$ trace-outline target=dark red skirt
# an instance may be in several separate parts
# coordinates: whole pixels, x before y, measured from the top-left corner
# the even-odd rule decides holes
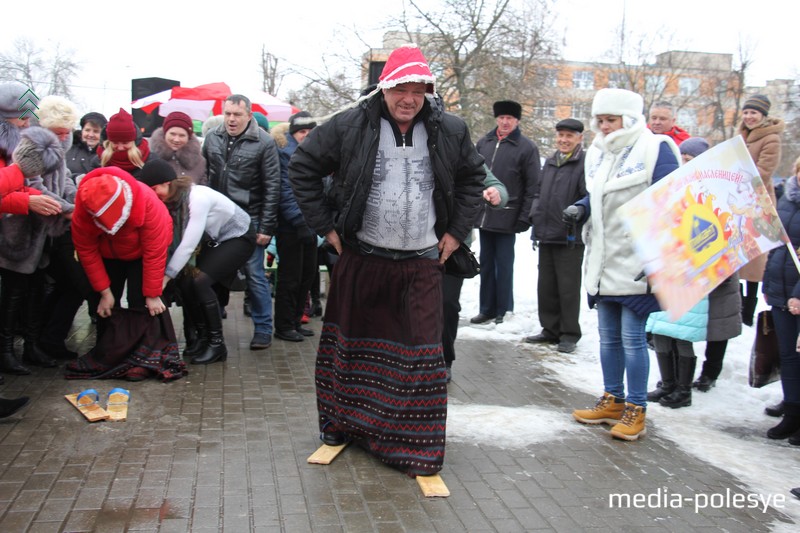
[[[397,261],[361,255],[345,250],[334,269],[316,362],[316,390],[321,429],[342,431],[385,463],[412,475],[430,475],[441,470],[444,458],[447,405],[446,371],[442,349],[442,268],[437,261],[428,259]]]

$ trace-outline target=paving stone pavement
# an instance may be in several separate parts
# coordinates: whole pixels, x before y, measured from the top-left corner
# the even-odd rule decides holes
[[[300,344],[275,340],[270,350],[250,351],[251,321],[242,314],[241,293],[233,293],[224,327],[230,355],[226,363],[190,367],[189,376],[172,383],[101,380],[66,381],[62,369],[36,369],[32,376],[6,376],[1,396],[30,395],[32,404],[15,417],[0,420],[0,532],[156,531],[161,532],[391,532],[640,531],[770,531],[775,524],[792,529],[792,519],[772,509],[763,512],[751,509],[638,508],[609,504],[610,493],[651,494],[667,491],[679,495],[745,493],[747,489],[727,473],[685,454],[650,427],[648,437],[632,444],[609,439],[606,428],[586,427],[557,439],[518,449],[466,442],[449,442],[442,476],[452,494],[449,498],[425,499],[414,480],[383,465],[352,445],[330,466],[308,465],[305,460],[318,446],[313,374],[320,320],[310,323],[317,336]],[[575,406],[592,404],[593,399],[549,379],[537,361],[537,353],[508,342],[460,341],[449,395],[458,405],[540,406],[569,416]],[[117,385],[132,391],[127,422],[89,424],[63,397],[92,386],[103,395]],[[83,353],[93,344],[93,329],[82,309],[68,344]],[[180,309],[171,308],[176,330],[181,330]]]

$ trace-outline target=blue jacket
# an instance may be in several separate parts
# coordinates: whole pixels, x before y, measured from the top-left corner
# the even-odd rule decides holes
[[[278,213],[278,232],[289,232],[307,228],[305,220],[296,200],[288,175],[288,169],[291,158],[298,146],[298,141],[288,132],[284,134],[286,139],[285,144],[281,143],[276,143],[279,148],[281,183],[279,208]]]
[[[679,318],[674,321],[670,319],[667,312],[663,311],[654,312],[649,315],[646,325],[647,332],[672,338],[692,342],[706,341],[708,318],[708,297],[704,297],[701,301]]]

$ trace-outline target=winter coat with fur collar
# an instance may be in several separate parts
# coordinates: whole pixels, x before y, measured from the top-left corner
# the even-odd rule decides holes
[[[207,185],[206,166],[206,161],[202,154],[201,144],[195,135],[190,136],[186,145],[175,151],[166,144],[164,129],[160,127],[153,132],[149,140],[151,151],[155,153],[158,157],[168,162],[174,169],[178,176],[184,175],[189,176],[194,184]]]

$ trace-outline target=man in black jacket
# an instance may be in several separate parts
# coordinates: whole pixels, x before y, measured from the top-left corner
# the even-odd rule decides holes
[[[483,324],[493,321],[498,324],[503,322],[505,314],[514,310],[513,286],[514,250],[516,234],[527,230],[529,226],[528,217],[540,169],[539,151],[535,144],[521,133],[519,126],[523,108],[517,101],[503,100],[492,104],[497,127],[479,140],[476,146],[479,153],[483,155],[490,170],[507,188],[509,200],[505,209],[493,209],[485,208],[477,223],[480,230],[480,250],[481,280],[479,300],[479,314],[471,319],[472,324]]]
[[[278,152],[273,138],[261,129],[253,118],[250,100],[243,95],[230,95],[223,106],[224,124],[211,131],[203,144],[203,154],[207,161],[209,186],[226,195],[250,215],[257,235],[255,251],[245,266],[248,294],[254,326],[254,334],[249,347],[252,351],[271,347],[273,328],[271,292],[264,268],[264,252],[277,228],[277,216],[280,198],[280,165]]]
[[[562,220],[562,211],[587,195],[584,176],[584,153],[582,149],[584,125],[578,120],[567,118],[556,124],[556,152],[546,161],[542,170],[540,183],[531,206],[530,216],[532,224],[533,249],[539,248],[538,299],[538,315],[543,332],[524,338],[527,343],[558,343],[558,351],[572,354],[581,335],[579,320],[581,292],[581,272],[584,250],[579,227],[568,225]]]
[[[336,446],[353,437],[387,464],[413,475],[428,475],[439,471],[443,465],[447,396],[445,363],[442,354],[442,264],[469,234],[481,203],[485,172],[482,158],[476,151],[463,120],[445,112],[434,90],[435,80],[421,51],[411,44],[391,52],[376,88],[355,104],[314,129],[298,147],[289,164],[289,177],[306,222],[340,253],[331,282],[316,362],[317,400],[322,443]],[[329,194],[324,194],[323,176],[333,175]]]

